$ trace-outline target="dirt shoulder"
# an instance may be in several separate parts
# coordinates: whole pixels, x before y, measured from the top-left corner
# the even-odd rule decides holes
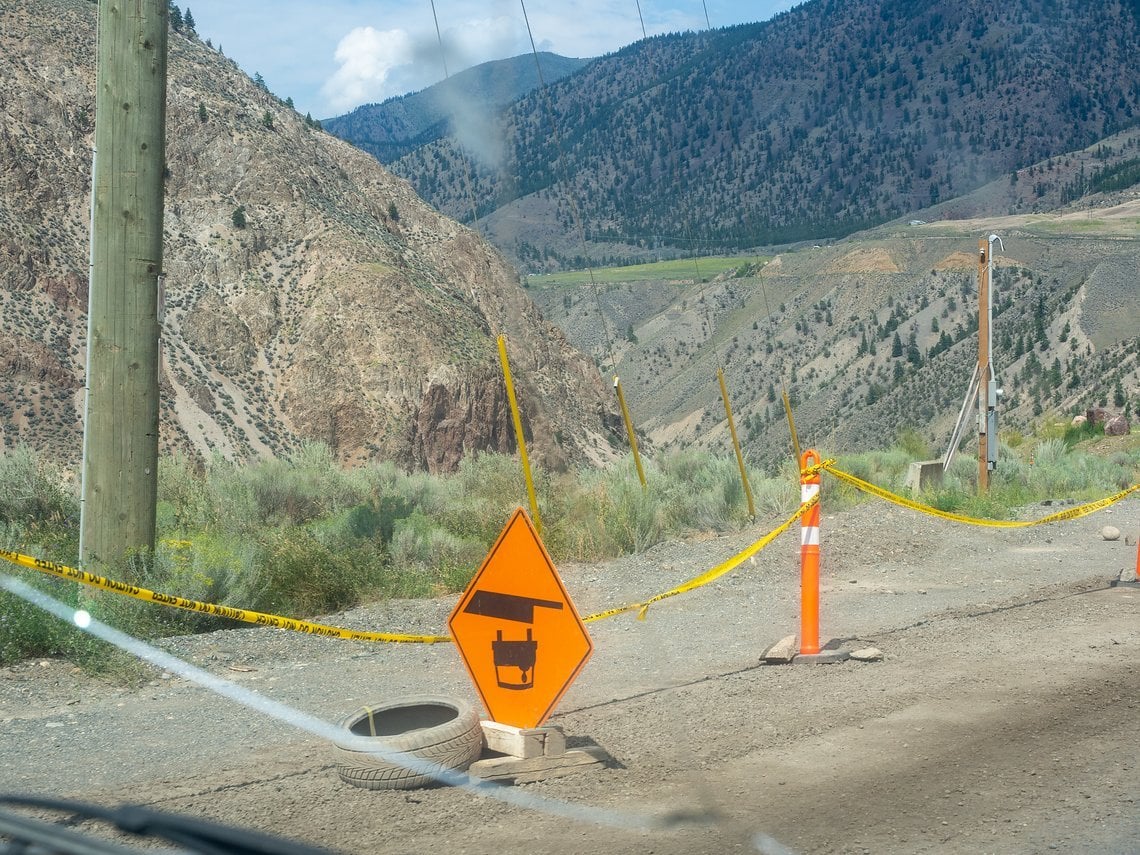
[[[161,674],[138,692],[94,683],[60,663],[28,663],[0,675],[0,747],[9,789],[71,795],[109,803],[131,801],[280,833],[347,852],[809,852],[1128,852],[1140,837],[1140,774],[1134,740],[1140,694],[1140,590],[1109,584],[1135,562],[1136,542],[1104,541],[1099,530],[1110,522],[1135,538],[1140,502],[1132,499],[1098,515],[1057,526],[1012,530],[966,528],[875,503],[824,518],[823,633],[849,647],[874,645],[884,652],[884,662],[825,666],[764,666],[758,660],[767,644],[798,629],[797,538],[791,531],[738,571],[698,591],[659,603],[642,622],[629,615],[590,625],[597,652],[553,718],[574,742],[598,744],[614,758],[609,767],[510,789],[536,804],[522,807],[452,787],[402,793],[361,791],[339,782],[326,743],[220,699],[181,678]],[[450,645],[364,646],[256,628],[168,641],[164,646],[201,668],[332,722],[362,703],[426,690],[475,699],[458,656]],[[612,563],[559,568],[582,613],[645,598],[722,561],[773,527],[767,521],[746,532],[659,547]],[[455,599],[441,600],[378,604],[329,619],[370,629],[438,631]],[[567,818],[584,806],[609,811],[623,827]]]

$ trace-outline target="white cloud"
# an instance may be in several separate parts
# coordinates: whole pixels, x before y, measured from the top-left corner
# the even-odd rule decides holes
[[[443,40],[449,54],[448,69],[453,73],[471,65],[491,60],[517,55],[527,43],[525,28],[522,21],[505,16],[466,19],[458,25],[444,29]],[[458,61],[453,63],[451,58],[453,54]],[[438,56],[438,43],[436,50]]]
[[[446,51],[446,69],[451,75],[478,63],[519,54],[529,49],[525,29],[521,22],[504,16],[465,19],[443,29],[441,36],[422,27],[414,34],[404,29],[378,30],[370,26],[357,26],[341,38],[334,55],[337,69],[323,84],[321,94],[333,111],[344,112],[364,103],[377,102],[426,87],[443,78],[444,61],[440,51],[441,37]]]
[[[339,41],[334,56],[338,69],[322,86],[322,94],[332,108],[338,111],[346,111],[360,104],[384,99],[388,91],[388,86],[394,72],[414,62],[416,53],[412,38],[402,29],[379,31],[370,26],[354,28]]]

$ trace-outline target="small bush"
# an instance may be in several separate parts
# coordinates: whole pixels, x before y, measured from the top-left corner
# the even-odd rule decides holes
[[[914,461],[931,460],[931,452],[928,442],[913,426],[900,429],[896,438],[897,447]]]
[[[652,489],[642,489],[637,478],[619,477],[607,479],[605,494],[610,507],[603,519],[604,528],[609,541],[621,553],[639,553],[660,541],[665,526],[661,504]]]
[[[63,472],[59,467],[41,458],[26,446],[19,446],[0,455],[0,523],[9,538],[48,542],[57,545],[72,539],[79,522],[79,502],[73,488],[67,486]]]
[[[391,544],[390,557],[393,568],[412,579],[418,576],[423,586],[413,595],[424,596],[461,590],[471,578],[485,556],[489,544],[482,540],[469,539],[453,533],[433,522],[421,514],[414,514],[398,522]]]
[[[750,481],[753,492],[754,504],[759,515],[789,516],[800,504],[800,491],[797,479],[787,478],[773,478],[759,479],[751,476]]]
[[[729,457],[715,458],[706,453],[689,450],[662,455],[654,483],[662,498],[665,528],[667,532],[680,534],[686,531],[722,531],[742,525],[747,515],[747,504],[739,470],[734,459]]]
[[[335,549],[322,542],[311,533],[301,529],[288,529],[277,534],[267,546],[260,560],[258,571],[259,593],[255,610],[290,616],[311,616],[332,612],[358,604],[364,595],[378,587],[384,575],[385,563],[378,553],[351,546],[341,549]]]
[[[1062,439],[1069,448],[1076,446],[1080,442],[1104,436],[1104,424],[1098,424],[1094,425],[1086,420],[1077,425],[1071,425],[1065,428]]]

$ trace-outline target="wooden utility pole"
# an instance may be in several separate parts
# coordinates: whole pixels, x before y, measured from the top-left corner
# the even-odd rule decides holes
[[[990,317],[989,242],[983,237],[979,242],[979,296],[978,405],[979,456],[978,481],[979,494],[989,490],[989,477],[988,394],[991,379],[990,372]]]
[[[98,15],[95,154],[94,160],[83,475],[80,534],[80,565],[112,563],[134,550],[154,550],[157,483],[159,334],[158,295],[162,266],[163,206],[168,0],[100,0]]]

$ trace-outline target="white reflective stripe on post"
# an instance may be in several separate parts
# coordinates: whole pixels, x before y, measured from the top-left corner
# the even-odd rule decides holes
[[[801,546],[820,546],[818,519],[818,505],[810,510],[801,517]],[[815,499],[820,491],[820,483],[803,483],[801,487],[801,503],[806,504]]]

